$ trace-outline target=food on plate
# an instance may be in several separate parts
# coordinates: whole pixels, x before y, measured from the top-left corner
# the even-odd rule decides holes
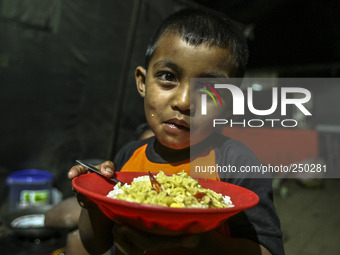
[[[108,197],[133,202],[155,205],[183,208],[228,208],[234,206],[229,196],[223,196],[210,189],[202,188],[198,181],[187,175],[184,171],[180,173],[169,176],[160,171],[155,177],[150,171],[149,175],[141,176],[133,179],[130,185],[126,184],[122,185],[119,183],[114,186],[113,190],[109,192]]]

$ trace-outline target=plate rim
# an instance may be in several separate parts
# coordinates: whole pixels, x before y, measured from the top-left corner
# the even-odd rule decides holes
[[[78,181],[85,177],[83,176],[86,175],[97,176],[97,178],[101,178],[113,185],[112,190],[114,186],[117,183],[105,177],[99,175],[95,173],[88,173],[75,177],[72,181],[72,185],[75,190],[84,195],[95,203],[97,202],[90,198],[92,197],[99,200],[102,202],[127,207],[131,209],[142,209],[152,211],[156,210],[160,212],[165,211],[168,213],[178,213],[185,214],[189,213],[200,214],[211,214],[233,212],[238,212],[246,210],[256,206],[259,202],[259,198],[256,193],[248,189],[238,185],[226,182],[215,180],[208,179],[206,180],[225,183],[227,185],[236,187],[239,189],[249,192],[250,195],[254,197],[251,203],[244,206],[238,206],[234,204],[234,207],[224,208],[179,208],[155,205],[146,204],[128,201],[121,200],[113,198],[110,198],[105,195],[100,194],[92,192],[90,192],[84,188],[78,185]],[[126,173],[133,174],[142,174],[146,176],[147,172],[116,172],[122,174]],[[200,179],[204,180],[205,178],[193,178],[200,180]]]

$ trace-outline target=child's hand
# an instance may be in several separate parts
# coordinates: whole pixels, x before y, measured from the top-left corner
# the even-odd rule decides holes
[[[103,175],[109,178],[113,176],[114,172],[114,166],[113,162],[109,161],[106,161],[101,164],[96,166],[100,170]],[[81,165],[75,165],[69,170],[68,174],[68,178],[71,179],[72,179],[82,174],[88,173],[88,169],[85,167]]]
[[[113,176],[114,172],[114,166],[113,162],[109,161],[106,161],[96,166],[95,167],[99,169],[104,176],[108,177],[108,178]],[[68,179],[72,179],[80,175],[88,173],[90,171],[84,166],[79,164],[74,166],[69,170],[68,175]],[[78,202],[80,206],[87,209],[96,207],[96,205],[84,195],[78,192],[74,189]]]
[[[152,234],[140,231],[129,227],[124,225],[116,224],[115,225],[113,233],[115,246],[124,254],[134,255],[147,254],[150,252],[157,250],[176,248],[193,249],[200,243],[201,235],[197,234],[180,236],[160,235]]]
[[[124,225],[115,224],[113,232],[115,246],[124,254],[132,255],[149,254],[161,254],[163,249],[167,250],[166,254],[169,254],[169,250],[174,254],[193,254],[197,255],[202,254],[214,254],[218,255],[233,254],[262,255],[271,255],[271,253],[263,246],[251,240],[243,238],[235,238],[227,237],[213,230],[198,234],[178,235],[180,236],[168,235],[159,235],[147,233]]]

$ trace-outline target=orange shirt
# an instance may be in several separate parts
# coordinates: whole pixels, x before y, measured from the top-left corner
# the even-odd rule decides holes
[[[166,174],[176,174],[184,170],[187,174],[193,177],[202,178],[207,178],[211,179],[220,180],[217,171],[215,174],[207,173],[195,173],[191,167],[191,166],[196,165],[203,165],[210,166],[215,164],[215,154],[214,150],[210,150],[209,152],[204,155],[197,157],[190,162],[190,158],[185,160],[173,163],[157,163],[150,161],[146,155],[146,149],[149,144],[145,144],[137,149],[133,154],[129,160],[125,163],[121,170],[121,171],[132,172],[146,172],[150,171],[154,173],[159,173],[157,172],[162,171]]]

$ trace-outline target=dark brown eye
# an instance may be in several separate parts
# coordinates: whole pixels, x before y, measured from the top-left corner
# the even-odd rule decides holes
[[[172,73],[165,73],[163,74],[162,74],[161,78],[166,81],[171,81],[171,82],[176,80],[175,74],[174,76]]]
[[[163,72],[159,74],[158,77],[162,80],[169,82],[173,82],[177,80],[176,79],[175,75],[171,74],[173,73],[167,72]]]

